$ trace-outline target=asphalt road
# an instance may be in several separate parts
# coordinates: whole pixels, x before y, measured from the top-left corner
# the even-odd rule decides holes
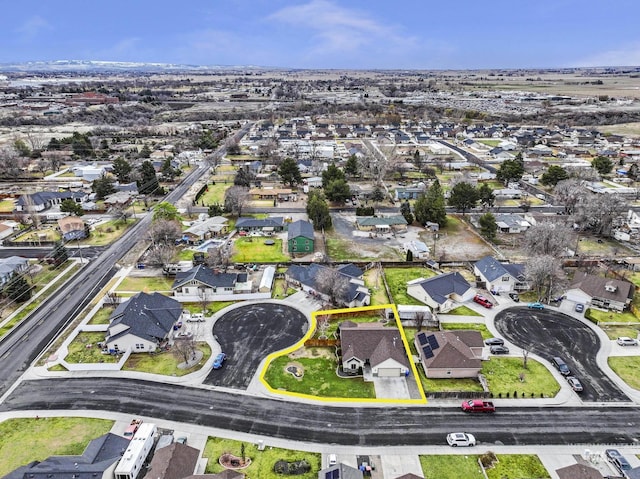
[[[315,443],[367,446],[402,445],[442,445],[448,432],[463,431],[473,433],[481,444],[525,445],[530,444],[635,444],[640,420],[640,407],[523,408],[504,408],[492,415],[470,415],[461,412],[459,408],[403,407],[334,406],[284,401],[168,384],[109,378],[79,378],[24,381],[0,406],[0,410],[101,410],[155,418],[270,437]]]
[[[306,333],[308,329],[308,321],[304,314],[294,308],[282,304],[272,303],[259,303],[236,308],[225,314],[216,321],[213,332],[222,348],[228,357],[223,368],[211,371],[205,381],[206,384],[237,389],[246,389],[254,376],[262,360],[272,353],[281,350],[298,342]]]
[[[151,223],[151,215],[146,215],[124,233],[122,237],[108,247],[95,259],[86,264],[79,273],[45,301],[35,312],[0,339],[0,397],[4,396],[10,388],[48,345],[74,318],[115,272],[116,262],[137,243]],[[194,170],[164,199],[173,203],[183,196],[188,190],[208,169],[208,165],[203,164]],[[227,150],[223,145],[213,154],[221,157]],[[240,137],[248,131],[249,123],[235,135]]]
[[[495,326],[502,336],[518,346],[534,353],[549,361],[556,356],[560,356],[566,361],[574,376],[578,377],[583,385],[584,390],[580,395],[583,401],[592,401],[605,402],[630,400],[599,367],[596,362],[596,354],[600,347],[599,339],[592,329],[578,320],[562,313],[550,310],[534,310],[521,306],[502,311],[497,314],[494,321]]]

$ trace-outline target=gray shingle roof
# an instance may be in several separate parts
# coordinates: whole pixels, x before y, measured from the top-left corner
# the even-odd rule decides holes
[[[289,224],[288,231],[288,240],[294,239],[298,237],[302,237],[314,240],[314,232],[312,224],[310,222],[303,220],[298,220]]]
[[[215,272],[204,265],[199,265],[185,272],[179,272],[176,274],[176,278],[172,286],[172,290],[178,288],[191,281],[196,281],[213,288],[233,288],[239,280],[239,274],[235,273],[221,273]],[[241,273],[243,274],[246,282],[246,273]]]
[[[492,281],[506,275],[510,275],[519,281],[524,281],[524,265],[518,264],[504,264],[499,262],[491,256],[487,256],[478,261],[474,265],[487,280],[491,282]]]
[[[182,307],[181,303],[171,298],[158,293],[149,294],[142,292],[132,297],[127,301],[119,305],[111,315],[109,329],[120,324],[128,326],[123,332],[108,337],[111,342],[121,336],[129,334],[152,341],[164,338],[171,331],[173,326],[182,314]]]
[[[575,274],[573,282],[568,289],[579,289],[591,297],[606,299],[624,303],[629,299],[633,298],[635,288],[633,284],[626,281],[618,280],[610,278],[603,278],[595,275],[591,275],[584,272],[579,272]],[[607,291],[606,286],[614,287],[616,291]]]
[[[440,304],[444,304],[447,300],[449,295],[454,293],[459,295],[463,295],[470,289],[470,285],[459,272],[453,272],[451,273],[443,274],[425,280],[419,283],[420,285],[434,301]]]
[[[284,225],[284,217],[272,217],[261,219],[254,218],[250,217],[240,217],[236,222],[235,227],[237,231],[244,228],[255,228],[274,227],[278,227],[282,228]]]
[[[351,322],[347,322],[340,325],[340,337],[344,360],[348,360],[351,358],[356,358],[363,362],[368,360],[373,368],[374,367],[386,360],[392,358],[404,366],[409,367],[408,361],[400,334],[399,330],[375,323],[365,323],[355,324]]]

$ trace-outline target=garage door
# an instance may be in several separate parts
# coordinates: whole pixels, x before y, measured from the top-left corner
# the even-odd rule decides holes
[[[401,376],[401,372],[399,368],[379,368],[378,371],[378,377],[397,377]]]

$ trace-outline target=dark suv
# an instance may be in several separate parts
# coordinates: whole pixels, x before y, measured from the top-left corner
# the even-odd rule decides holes
[[[563,376],[569,376],[571,373],[570,369],[566,363],[562,358],[558,357],[554,357],[552,360],[553,365],[556,367]]]

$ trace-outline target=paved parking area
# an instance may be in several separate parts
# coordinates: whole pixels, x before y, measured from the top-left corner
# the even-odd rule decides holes
[[[596,355],[601,346],[599,338],[591,328],[578,320],[562,313],[546,309],[541,311],[528,309],[525,305],[500,311],[495,317],[494,324],[499,333],[515,345],[536,354],[549,361],[555,356],[560,356],[566,361],[573,374],[581,380],[584,390],[580,395],[581,400],[602,402],[630,400],[606,374],[601,370],[596,361]]]
[[[211,371],[204,382],[211,385],[240,389],[246,389],[256,373],[261,361],[269,354],[286,348],[298,342],[308,331],[308,321],[306,316],[298,310],[280,303],[269,302],[246,305],[236,308],[226,313],[217,320],[213,328],[213,334],[228,358],[221,369]]]

